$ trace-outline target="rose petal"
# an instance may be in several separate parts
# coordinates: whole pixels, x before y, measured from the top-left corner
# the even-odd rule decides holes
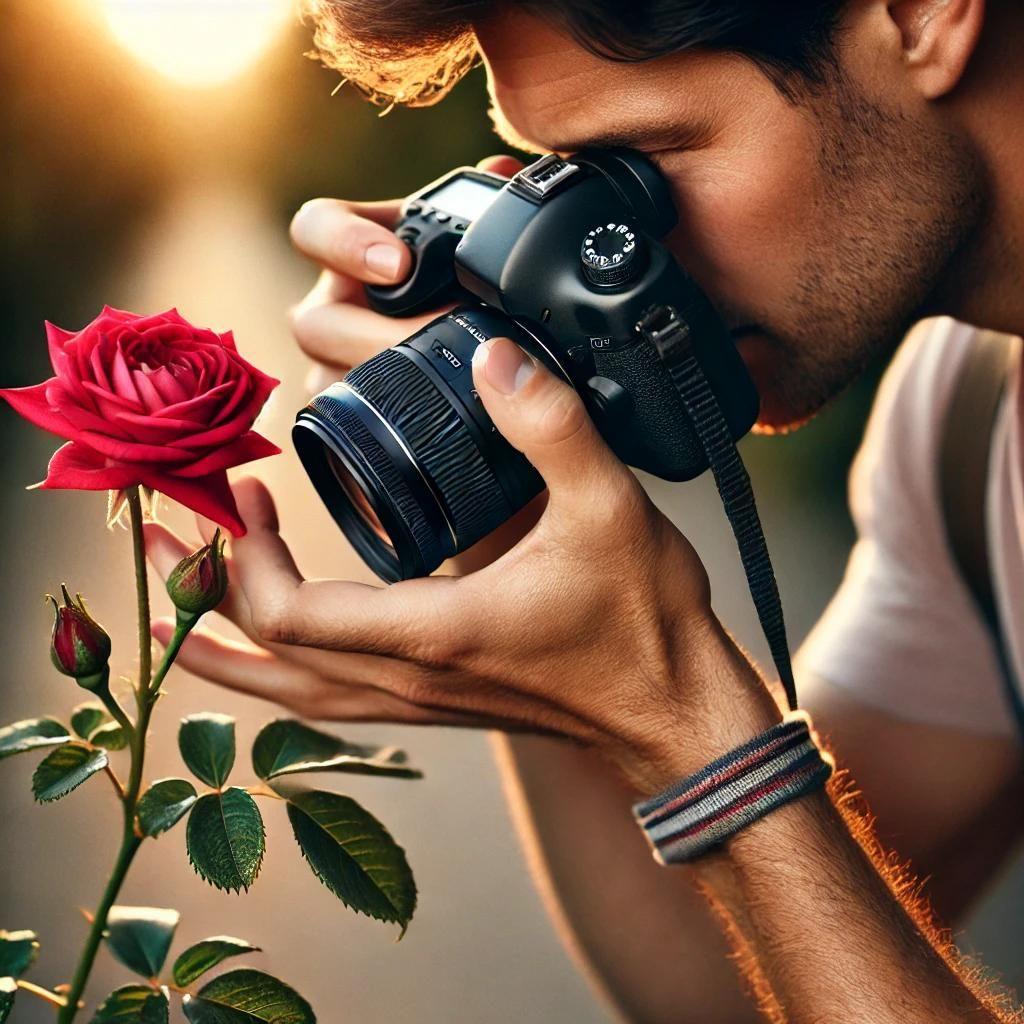
[[[246,400],[255,417],[261,409],[274,389],[279,385],[280,381],[251,367],[247,367],[247,373],[250,383],[250,392]],[[231,401],[224,406],[215,419],[213,423],[218,424],[233,414],[243,397],[243,392],[236,392]]]
[[[111,375],[114,391],[121,398],[133,404],[134,408],[143,409],[143,404],[131,378],[131,374],[119,346],[115,351],[111,368]]]
[[[177,502],[228,529],[234,536],[241,537],[247,532],[241,519],[224,470],[204,477],[189,479],[155,473],[148,474],[145,484]]]
[[[56,451],[50,460],[46,479],[39,485],[41,489],[71,489],[94,490],[119,489],[133,486],[141,482],[142,466],[108,465],[103,457],[80,443],[68,442]]]
[[[192,396],[182,388],[166,366],[162,366],[148,375],[154,387],[163,399],[165,405],[183,402]]]
[[[246,382],[229,381],[204,393],[199,394],[185,402],[169,405],[153,414],[158,418],[164,417],[187,420],[192,424],[192,430],[197,425],[206,426],[215,420],[218,410],[232,393],[233,389],[247,391]]]
[[[57,372],[57,357],[62,356],[65,342],[74,337],[74,332],[67,331],[45,320],[44,325],[50,358],[55,372]]]
[[[190,446],[189,435],[196,430],[196,425],[186,420],[178,420],[124,411],[115,413],[110,422],[117,426],[117,436],[145,444],[167,445],[177,441],[183,442],[176,447]]]
[[[62,403],[59,398],[50,397],[52,407],[63,415],[76,432],[93,431],[103,435],[109,435],[127,441],[132,441],[133,435],[117,424],[116,419],[101,416],[91,410],[84,408],[75,402]]]
[[[165,407],[165,402],[152,383],[148,374],[141,370],[132,370],[133,382],[148,413],[155,414]]]
[[[46,396],[48,388],[59,385],[58,378],[51,378],[40,384],[24,388],[8,389],[0,389],[0,398],[5,399],[18,414],[39,428],[62,437],[67,438],[75,434],[75,430],[59,412],[52,408]]]
[[[84,381],[83,386],[89,394],[93,396],[97,410],[102,416],[110,418],[119,411],[139,411],[132,403],[127,402],[112,392],[105,391],[91,381]]]
[[[257,402],[247,402],[231,420],[220,422],[206,430],[196,431],[170,444],[175,447],[205,448],[229,443],[250,429],[263,403],[262,399]]]
[[[146,444],[126,442],[92,431],[83,431],[76,438],[109,458],[119,461],[146,463],[172,463],[195,462],[202,453],[184,448],[173,448],[163,445]]]
[[[252,461],[280,453],[280,448],[256,432],[249,432],[228,445],[218,448],[202,458],[171,470],[175,476],[191,478],[226,469]]]

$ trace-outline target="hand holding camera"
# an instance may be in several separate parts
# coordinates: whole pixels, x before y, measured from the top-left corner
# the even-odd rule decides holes
[[[645,327],[657,311],[670,311],[676,347],[690,354],[721,413],[726,439],[742,437],[756,419],[758,398],[731,338],[709,301],[660,242],[678,221],[668,184],[645,156],[629,150],[592,149],[565,159],[550,153],[508,179],[471,169],[459,169],[418,191],[404,203],[396,235],[411,248],[412,272],[397,286],[368,285],[369,304],[387,315],[413,315],[447,300],[459,305],[358,367],[315,398],[297,417],[292,439],[311,479],[347,538],[371,568],[388,582],[426,575],[506,522],[543,490],[543,481],[528,460],[495,429],[468,370],[477,346],[495,337],[509,337],[575,390],[602,437],[622,461],[670,480],[688,480],[709,466],[705,450],[665,353]]]

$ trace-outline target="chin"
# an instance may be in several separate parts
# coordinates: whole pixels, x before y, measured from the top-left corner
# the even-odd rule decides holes
[[[734,336],[737,349],[753,380],[760,398],[759,415],[751,431],[756,434],[785,434],[800,428],[812,419],[823,403],[809,409],[803,404],[795,405],[779,386],[779,352],[777,340],[762,331],[744,330]]]

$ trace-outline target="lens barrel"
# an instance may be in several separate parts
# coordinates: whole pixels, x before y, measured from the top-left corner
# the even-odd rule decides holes
[[[544,488],[543,482],[528,461],[498,434],[474,389],[471,368],[472,354],[481,342],[496,336],[511,337],[557,372],[557,362],[539,339],[503,314],[485,307],[460,307],[434,321],[418,333],[351,370],[346,377],[319,394],[299,414],[293,429],[293,443],[308,474],[341,529],[372,570],[388,583],[429,574],[447,558],[468,548],[509,518]]]

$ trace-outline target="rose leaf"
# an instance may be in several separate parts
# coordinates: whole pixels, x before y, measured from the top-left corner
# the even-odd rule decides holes
[[[193,806],[187,823],[186,840],[189,859],[198,874],[219,889],[237,891],[249,888],[259,872],[265,849],[265,831],[260,811],[252,798],[243,788],[231,787],[223,792],[204,795]]]
[[[404,852],[380,822],[349,797],[320,791],[310,791],[289,796],[287,809],[295,837],[305,858],[318,879],[350,908],[382,921],[399,923],[404,933],[413,915],[416,902],[416,886]]]

